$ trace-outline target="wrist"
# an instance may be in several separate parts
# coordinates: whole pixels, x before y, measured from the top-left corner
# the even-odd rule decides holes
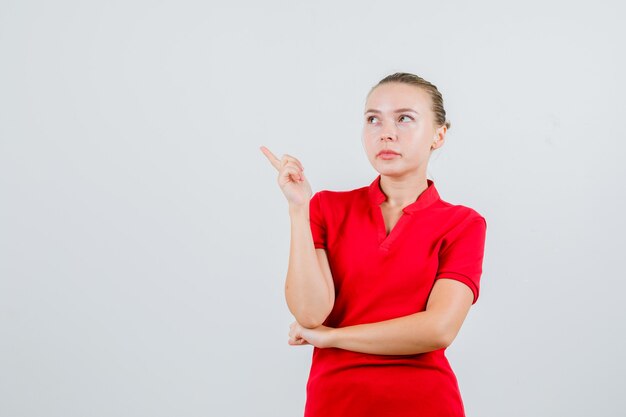
[[[289,203],[289,208],[288,206],[289,214],[292,216],[304,216],[308,217],[309,213],[309,205],[308,203],[300,205]]]
[[[341,328],[331,328],[328,332],[328,347],[335,348],[339,348],[340,346],[341,334]]]

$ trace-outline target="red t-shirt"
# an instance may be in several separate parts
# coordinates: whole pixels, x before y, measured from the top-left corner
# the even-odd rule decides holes
[[[449,204],[441,199],[432,180],[428,179],[428,187],[414,202],[403,209],[403,214],[388,236],[379,204],[387,199],[380,187],[380,175],[368,186],[348,191],[323,190],[314,194],[310,202],[310,223],[315,248],[326,249],[334,281],[336,296],[335,304],[324,325],[334,328],[382,321],[424,311],[434,282],[440,278],[455,279],[469,286],[474,295],[474,304],[478,297],[487,222],[478,212],[466,206]],[[314,348],[307,390],[305,417],[382,417],[386,416],[457,417],[464,416],[464,409],[456,378],[442,349],[414,355],[386,355],[366,354],[335,348]]]

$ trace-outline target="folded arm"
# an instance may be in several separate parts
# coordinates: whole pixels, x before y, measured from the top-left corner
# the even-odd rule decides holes
[[[468,286],[456,280],[441,278],[435,282],[424,311],[401,317],[379,322],[336,328],[321,326],[311,329],[304,328],[296,322],[291,325],[289,344],[295,345],[310,344],[322,348],[333,347],[363,353],[386,355],[404,355],[422,353],[448,347],[456,337],[468,313],[473,301],[473,292]]]

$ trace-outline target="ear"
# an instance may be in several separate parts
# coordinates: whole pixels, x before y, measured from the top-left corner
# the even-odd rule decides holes
[[[431,146],[431,150],[434,150],[439,148],[444,145],[445,140],[445,136],[447,131],[447,127],[443,124],[442,126],[436,129],[435,134],[433,138],[433,143]]]

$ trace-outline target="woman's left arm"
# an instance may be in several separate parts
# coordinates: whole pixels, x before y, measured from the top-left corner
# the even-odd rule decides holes
[[[474,298],[472,290],[465,284],[453,279],[440,278],[435,283],[428,299],[426,310],[414,314],[379,322],[336,328],[321,326],[312,329],[304,328],[296,322],[292,323],[289,334],[289,345],[310,344],[320,348],[333,347],[363,353],[385,355],[406,355],[422,353],[448,347],[456,337],[468,313]]]

